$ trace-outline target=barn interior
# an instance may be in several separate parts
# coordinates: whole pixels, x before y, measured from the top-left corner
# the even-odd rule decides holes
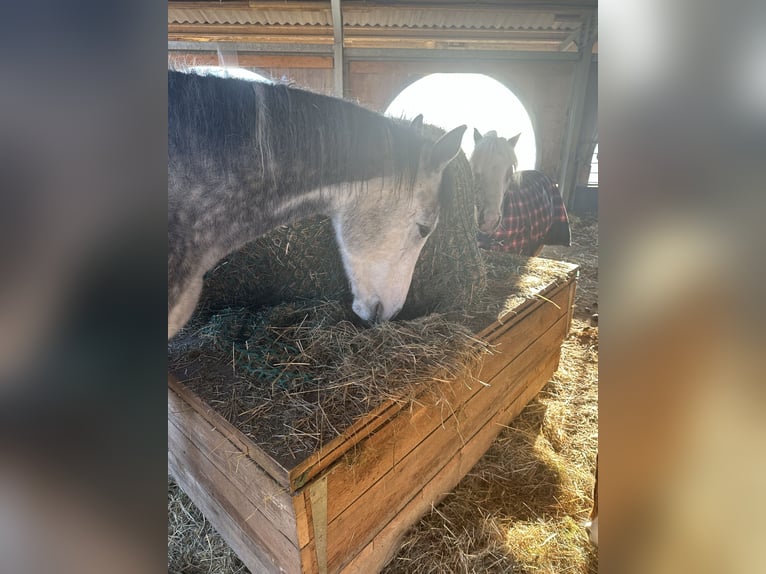
[[[597,572],[598,552],[589,543],[583,525],[592,506],[592,483],[597,444],[597,328],[598,227],[594,217],[598,207],[597,161],[593,162],[597,143],[598,23],[596,1],[533,2],[396,0],[390,1],[172,1],[168,2],[168,66],[181,68],[203,66],[245,69],[274,81],[348,99],[382,113],[404,89],[431,74],[485,74],[507,87],[524,105],[534,129],[536,152],[535,168],[557,181],[572,218],[573,248],[545,248],[540,257],[574,262],[581,267],[571,333],[563,346],[560,370],[458,487],[410,532],[385,572],[551,571]],[[173,481],[169,484],[169,571],[239,573],[246,568]]]

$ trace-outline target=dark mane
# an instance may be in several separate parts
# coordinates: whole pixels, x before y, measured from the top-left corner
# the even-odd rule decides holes
[[[189,74],[168,70],[168,140],[169,162],[175,173],[215,173],[257,181],[262,191],[268,194],[278,187],[290,187],[293,192],[349,181],[361,181],[381,176],[392,176],[402,181],[414,181],[424,139],[407,126],[347,101],[281,85],[273,85],[230,78]]]

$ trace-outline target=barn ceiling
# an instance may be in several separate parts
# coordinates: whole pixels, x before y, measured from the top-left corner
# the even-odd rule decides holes
[[[492,51],[505,50],[564,53],[577,51],[578,44],[585,43],[595,34],[596,2],[587,0],[550,2],[433,1],[421,0],[375,2],[371,1],[341,0],[343,46],[350,49],[480,50]],[[334,43],[332,0],[278,1],[169,1],[168,5],[168,37],[171,48],[194,43],[212,43],[254,44],[260,47],[274,45],[275,51],[326,52]]]

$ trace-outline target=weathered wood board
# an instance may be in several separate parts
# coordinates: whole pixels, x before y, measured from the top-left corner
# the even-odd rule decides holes
[[[406,530],[451,490],[482,456],[504,425],[508,424],[541,389],[558,367],[561,344],[568,332],[575,291],[576,266],[572,266],[562,277],[539,290],[538,297],[527,299],[511,312],[476,334],[494,345],[496,353],[487,356],[476,378],[446,385],[435,380],[409,409],[392,402],[379,407],[291,469],[282,466],[175,378],[169,378],[168,401],[169,466],[174,478],[252,572],[324,573],[355,572],[367,574],[378,571],[393,557]]]

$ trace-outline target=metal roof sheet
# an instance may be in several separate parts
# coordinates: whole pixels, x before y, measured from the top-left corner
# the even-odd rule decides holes
[[[440,8],[385,6],[367,6],[355,4],[343,6],[344,27],[350,28],[456,29],[471,30],[549,31],[567,34],[580,27],[581,21],[577,13],[564,9],[562,16],[552,11],[539,11],[477,6],[473,8],[458,7]],[[332,17],[329,5],[320,4],[309,10],[303,2],[300,9],[276,6],[266,7],[251,7],[243,3],[228,3],[196,5],[190,2],[178,3],[170,2],[168,12],[168,22],[172,24],[229,24],[275,26],[311,26],[332,27]]]

